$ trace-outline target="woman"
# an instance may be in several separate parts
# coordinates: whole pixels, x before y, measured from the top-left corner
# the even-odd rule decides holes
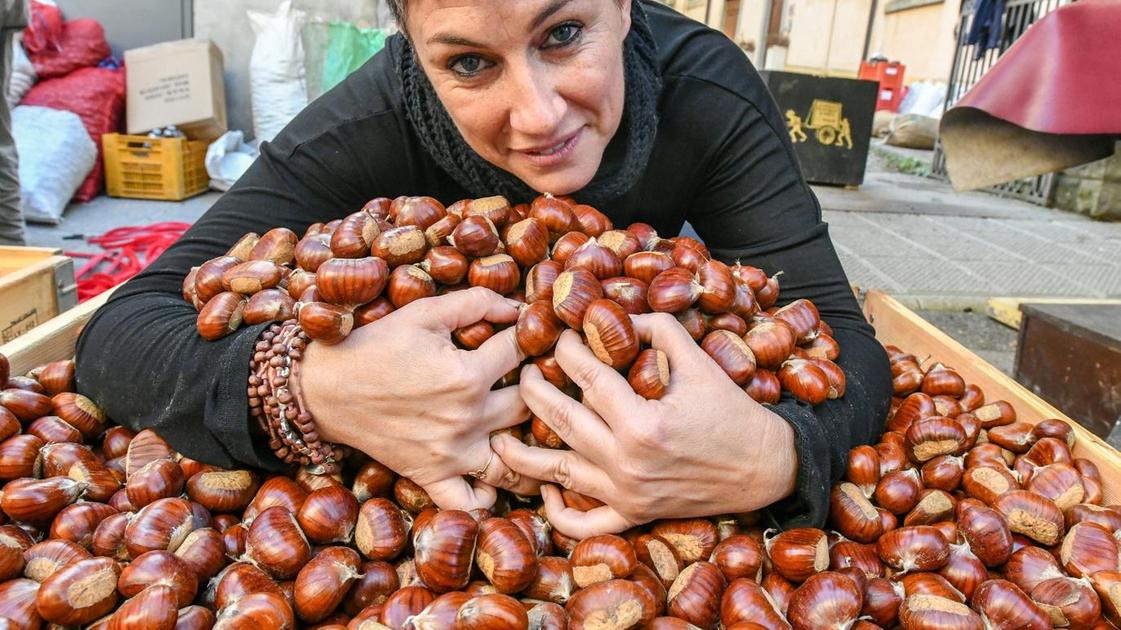
[[[783,272],[781,302],[811,298],[835,332],[848,381],[846,397],[812,408],[786,397],[779,405],[761,406],[732,384],[669,315],[636,316],[640,336],[669,355],[673,380],[666,398],[652,403],[634,396],[621,376],[597,361],[571,332],[556,347],[557,361],[586,393],[582,407],[545,382],[536,368],[523,369],[520,385],[491,392],[488,386],[521,362],[510,328],[473,352],[458,351],[449,340],[450,331],[481,319],[510,324],[518,305],[480,288],[414,303],[330,346],[312,343],[305,354],[299,383],[322,438],[357,448],[422,485],[441,507],[467,509],[490,504],[496,486],[526,494],[541,481],[549,519],[573,537],[623,529],[655,518],[740,512],[764,508],[779,525],[822,524],[827,510],[829,485],[842,473],[848,448],[877,436],[890,401],[890,373],[885,355],[861,315],[828,237],[816,199],[802,179],[777,108],[740,50],[720,34],[647,0],[396,0],[404,32],[350,78],[312,104],[270,145],[249,172],[164,257],[122,289],[95,317],[80,339],[78,384],[120,422],[156,429],[187,455],[225,466],[279,467],[247,416],[246,368],[262,326],[246,328],[215,343],[203,342],[194,331],[195,311],[179,297],[181,280],[190,267],[222,253],[243,233],[285,225],[300,234],[312,223],[343,217],[374,196],[429,195],[446,202],[500,193],[519,203],[547,190],[595,205],[621,227],[640,220],[671,236],[690,220],[716,257]],[[490,433],[526,420],[531,409],[574,448],[566,453],[533,449]],[[585,514],[565,509],[555,483],[598,498],[608,505]]]

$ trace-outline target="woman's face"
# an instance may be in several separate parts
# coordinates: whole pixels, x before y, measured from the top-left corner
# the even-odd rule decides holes
[[[512,173],[536,191],[563,194],[573,193],[588,184],[596,173],[607,146],[619,127],[624,103],[623,43],[630,27],[630,1],[611,0],[409,0],[406,27],[423,68],[462,136],[472,149],[493,165]]]

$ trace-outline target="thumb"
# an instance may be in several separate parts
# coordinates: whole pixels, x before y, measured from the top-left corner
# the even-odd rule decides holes
[[[480,287],[474,287],[466,290],[452,292],[442,296],[416,301],[416,314],[421,324],[433,331],[444,333],[484,320],[494,323],[511,323],[517,320],[520,303],[515,300],[508,299],[488,289]]]

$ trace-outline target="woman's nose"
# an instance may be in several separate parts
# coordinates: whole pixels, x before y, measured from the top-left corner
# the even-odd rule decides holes
[[[513,81],[510,86],[510,125],[513,131],[521,135],[538,137],[554,135],[565,114],[566,102],[557,89],[553,75],[548,69],[532,62],[521,64],[511,71]]]

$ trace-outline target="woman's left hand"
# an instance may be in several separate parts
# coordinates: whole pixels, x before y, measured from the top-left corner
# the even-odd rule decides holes
[[[492,447],[513,471],[596,498],[607,505],[585,512],[565,507],[558,487],[547,485],[542,488],[547,518],[559,531],[576,538],[621,531],[655,519],[744,512],[759,509],[789,495],[794,489],[797,467],[793,432],[786,421],[749,398],[698,346],[671,314],[647,314],[632,317],[638,336],[646,344],[667,353],[671,382],[661,400],[644,400],[633,391],[625,377],[597,359],[574,331],[565,332],[555,350],[556,361],[583,392],[583,405],[548,383],[534,365],[522,371],[520,389],[523,400],[572,450],[556,450],[528,447],[509,435],[492,436]]]

